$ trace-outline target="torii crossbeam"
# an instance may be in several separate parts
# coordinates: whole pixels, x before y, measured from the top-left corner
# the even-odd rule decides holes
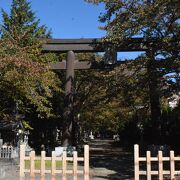
[[[42,47],[45,52],[65,52],[69,51],[80,52],[106,52],[108,47],[114,45],[110,42],[103,42],[103,40],[99,38],[92,38],[90,39],[47,39],[46,42]],[[147,41],[143,38],[132,38],[124,40],[121,44],[117,45],[116,46],[115,50],[116,52],[141,51],[145,51],[147,50],[146,43]]]

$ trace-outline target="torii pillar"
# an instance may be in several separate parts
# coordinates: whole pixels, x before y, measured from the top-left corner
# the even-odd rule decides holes
[[[66,71],[66,75],[65,92],[65,98],[64,103],[65,101],[65,106],[63,116],[63,130],[62,141],[62,145],[65,146],[72,145],[73,143],[73,139],[74,117],[73,101],[74,89],[74,71],[75,55],[73,51],[69,51],[67,54]]]
[[[62,146],[66,147],[69,145],[76,145],[76,139],[77,123],[75,118],[74,117],[74,111],[73,107],[74,105],[73,101],[74,91],[74,79],[75,69],[88,69],[91,67],[91,63],[88,61],[83,61],[81,62],[77,60],[75,60],[75,55],[73,51],[68,51],[67,56],[67,60],[65,61],[59,62],[55,64],[51,64],[51,69],[56,70],[60,70],[65,69],[66,71],[66,76],[65,91],[64,106],[65,104],[63,115],[63,123],[62,142]]]

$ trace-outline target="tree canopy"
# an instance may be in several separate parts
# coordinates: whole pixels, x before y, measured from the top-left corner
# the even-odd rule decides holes
[[[44,25],[40,25],[40,20],[36,17],[35,13],[31,10],[31,3],[26,0],[13,0],[11,6],[10,14],[6,13],[2,8],[2,11],[3,23],[1,28],[2,32],[2,36],[3,38],[7,37],[8,38],[14,43],[21,47],[24,47],[33,45],[38,42],[39,42],[39,38],[45,38],[50,37],[51,31],[47,32],[47,27]]]
[[[160,142],[157,137],[161,136],[163,120],[162,117],[162,108],[161,106],[163,97],[167,98],[172,96],[172,94],[179,94],[180,86],[179,82],[180,76],[180,60],[179,62],[180,54],[180,30],[179,32],[180,25],[179,2],[176,0],[159,0],[155,1],[151,0],[114,0],[110,1],[106,0],[92,1],[87,2],[98,3],[105,3],[105,11],[100,16],[100,21],[105,24],[101,28],[107,31],[107,35],[104,39],[104,41],[110,41],[116,46],[120,44],[125,44],[127,39],[139,37],[144,39],[144,44],[148,49],[145,54],[139,57],[135,61],[138,63],[132,63],[137,66],[132,66],[131,71],[136,71],[141,64],[142,68],[139,73],[145,72],[144,77],[138,76],[133,82],[141,80],[143,83],[139,92],[146,88],[147,97],[146,102],[149,102],[149,111],[151,114],[151,121],[150,126],[152,131],[151,134],[154,135],[155,139]],[[133,93],[129,98],[133,98],[134,92]]]
[[[44,25],[39,25],[39,21],[36,17],[34,13],[31,9],[30,3],[26,0],[13,0],[12,2],[10,14],[7,14],[3,9],[2,12],[3,22],[1,25],[0,54],[0,89],[1,93],[0,110],[0,116],[6,119],[15,120],[14,118],[16,113],[24,114],[31,111],[33,109],[38,112],[40,117],[44,117],[52,115],[52,104],[50,100],[52,97],[54,91],[59,91],[59,80],[53,72],[49,70],[48,62],[54,60],[55,56],[43,54],[40,47],[41,43],[40,38],[49,37],[49,33]]]

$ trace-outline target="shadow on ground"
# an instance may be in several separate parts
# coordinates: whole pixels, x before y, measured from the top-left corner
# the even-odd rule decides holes
[[[133,153],[125,151],[122,148],[118,147],[113,147],[112,145],[112,141],[110,140],[95,140],[90,143],[90,158],[91,176],[95,179],[108,179],[108,180],[112,179],[114,180],[119,179],[123,180],[124,179],[133,179]]]

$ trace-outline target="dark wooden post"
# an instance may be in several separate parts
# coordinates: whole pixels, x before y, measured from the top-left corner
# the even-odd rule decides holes
[[[62,145],[65,146],[72,145],[72,136],[74,116],[73,103],[74,85],[74,69],[75,55],[73,51],[68,51],[67,57],[66,68],[66,76],[65,93],[65,105],[63,117],[63,130]]]

